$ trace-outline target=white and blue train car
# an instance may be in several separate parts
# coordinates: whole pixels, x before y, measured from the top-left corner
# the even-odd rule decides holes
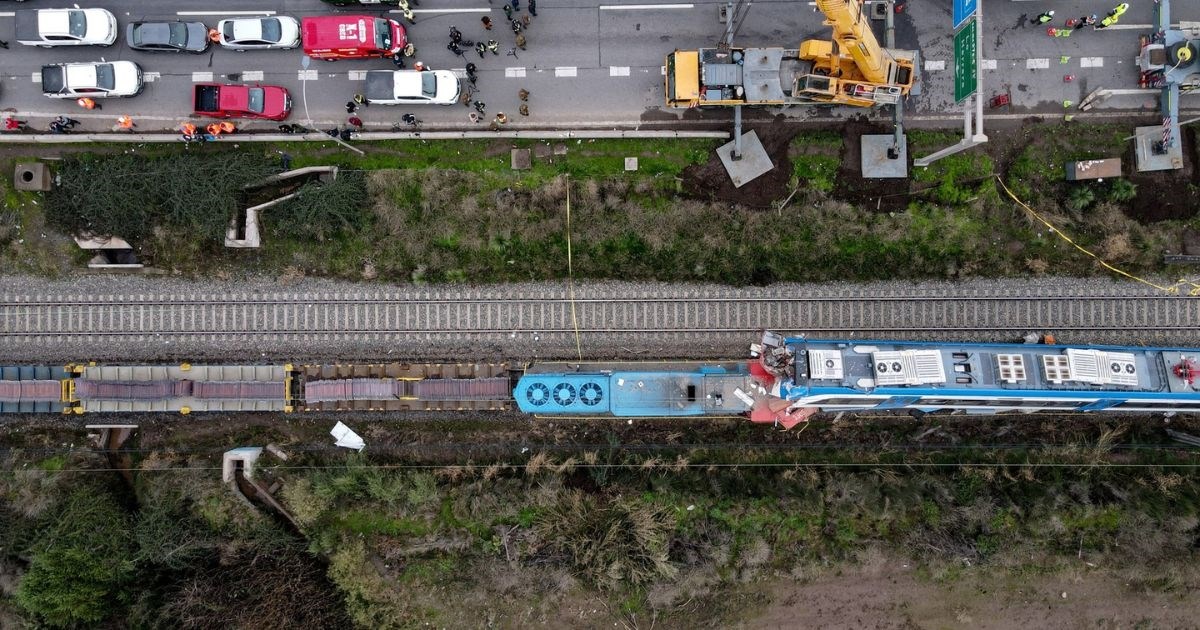
[[[1178,348],[883,341],[820,340],[782,337],[769,332],[751,349],[759,364],[752,367],[772,407],[769,414],[761,404],[751,419],[792,425],[817,411],[915,410],[926,412],[952,410],[981,414],[1017,411],[1038,412],[1200,412],[1200,350]]]
[[[540,364],[530,367],[518,380],[512,395],[522,412],[546,416],[680,417],[744,414],[750,410],[754,401],[750,393],[753,381],[748,361],[699,363],[695,362],[628,364]]]

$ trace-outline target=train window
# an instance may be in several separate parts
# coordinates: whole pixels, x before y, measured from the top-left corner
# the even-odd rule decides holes
[[[857,398],[831,398],[828,399],[817,401],[813,404],[820,406],[829,405],[857,405],[864,406],[866,405],[873,406],[883,401],[881,400]]]
[[[696,386],[693,384],[689,384],[687,387],[687,398],[688,402],[695,402],[696,398]]]

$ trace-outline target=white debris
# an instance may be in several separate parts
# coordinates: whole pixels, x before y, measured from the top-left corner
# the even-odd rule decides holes
[[[354,449],[360,452],[365,446],[365,442],[359,435],[343,423],[339,421],[330,432],[336,441],[336,446]]]

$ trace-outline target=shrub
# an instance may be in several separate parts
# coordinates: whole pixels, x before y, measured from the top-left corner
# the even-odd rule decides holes
[[[1079,186],[1071,189],[1065,205],[1070,210],[1074,212],[1081,212],[1085,210],[1095,202],[1096,198],[1094,190],[1088,186]]]
[[[600,500],[576,491],[564,496],[561,501],[541,514],[536,524],[536,530],[546,546],[558,553],[566,555],[577,572],[586,580],[603,589],[613,589],[623,585],[643,585],[658,579],[669,579],[677,576],[677,568],[668,561],[668,547],[675,528],[675,515],[662,507],[620,497],[612,500]]]

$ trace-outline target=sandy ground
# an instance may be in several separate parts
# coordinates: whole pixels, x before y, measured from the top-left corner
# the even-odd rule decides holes
[[[965,628],[1003,629],[1192,628],[1200,627],[1200,593],[1168,594],[1136,591],[1117,576],[1101,570],[1062,575],[1017,578],[1003,573],[987,575],[986,569],[974,570],[962,578],[942,585],[918,576],[912,564],[891,563],[848,574],[822,577],[806,584],[776,584],[769,587],[774,595],[760,617],[741,623],[741,629],[783,629],[812,628],[832,629]]]

